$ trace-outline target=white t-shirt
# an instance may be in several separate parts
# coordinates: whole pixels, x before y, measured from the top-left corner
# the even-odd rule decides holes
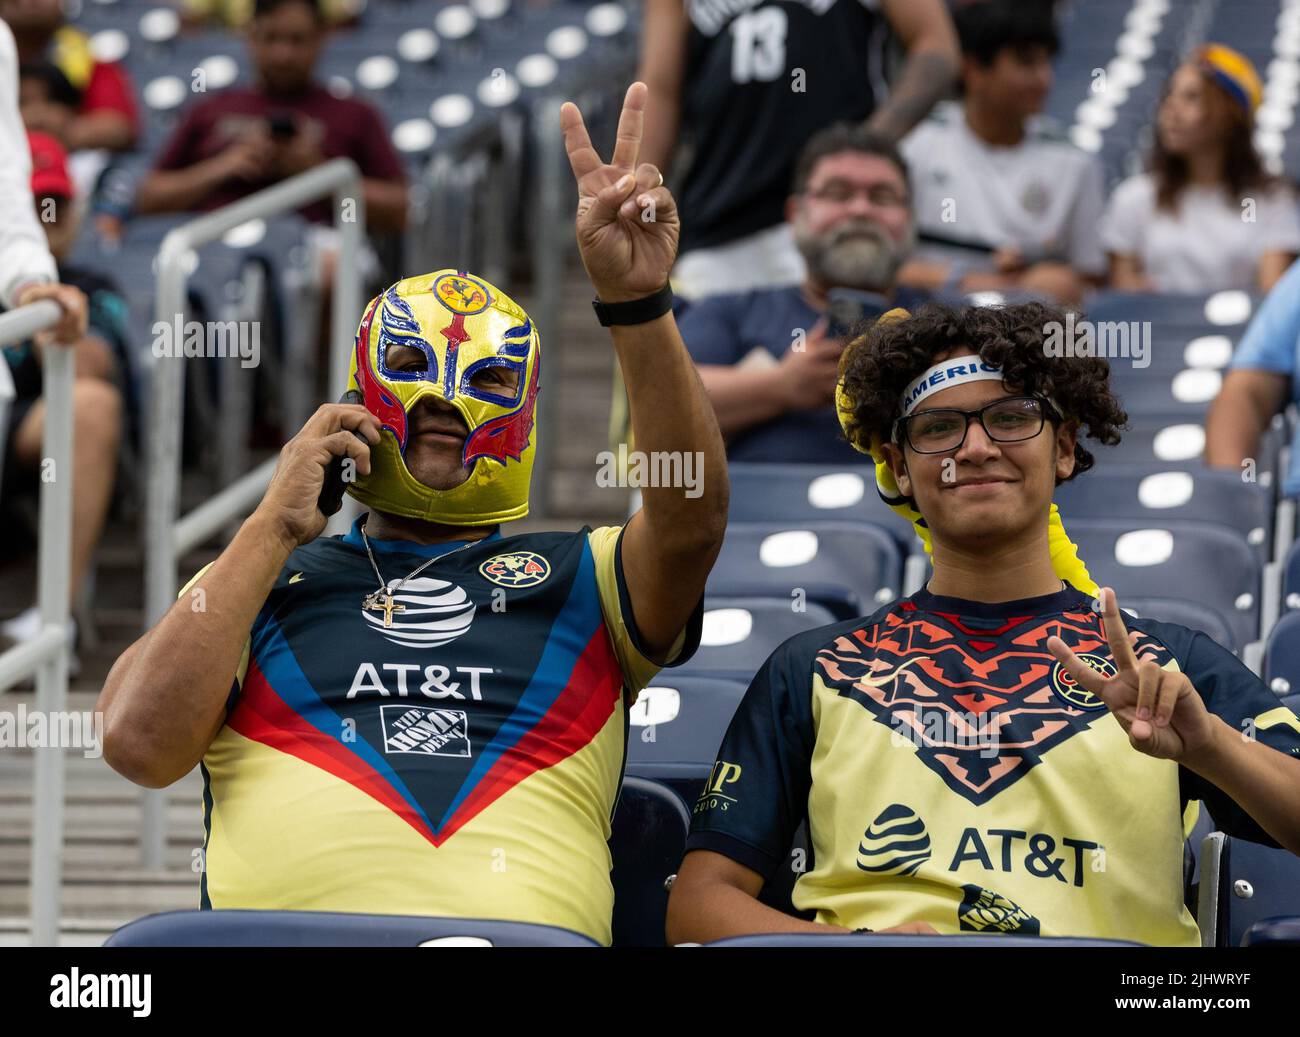
[[[943,102],[901,142],[900,148],[910,170],[916,223],[921,233],[993,247],[1014,246],[1031,262],[1047,258],[1066,262],[1084,274],[1103,274],[1105,259],[1097,230],[1104,204],[1102,168],[1095,158],[1074,146],[1049,119],[1031,119],[1021,144],[1010,147],[989,145],[973,133],[958,102]],[[917,257],[948,262],[963,258],[982,266],[987,260],[975,252],[920,242]]]
[[[1155,180],[1146,173],[1125,180],[1113,191],[1102,225],[1102,240],[1108,252],[1136,257],[1159,292],[1197,294],[1229,289],[1258,290],[1258,262],[1269,251],[1300,252],[1300,219],[1293,194],[1284,186],[1245,195],[1255,203],[1249,207],[1228,197],[1226,189],[1193,184],[1179,194],[1176,211],[1157,210]]]

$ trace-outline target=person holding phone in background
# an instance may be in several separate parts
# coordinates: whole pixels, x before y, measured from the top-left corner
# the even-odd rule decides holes
[[[250,87],[232,87],[196,102],[186,113],[137,192],[136,208],[139,213],[213,210],[336,157],[350,157],[362,172],[367,228],[372,232],[400,232],[405,227],[407,196],[404,167],[392,144],[380,113],[359,99],[335,97],[313,77],[327,35],[319,0],[256,0],[246,37],[257,81]],[[325,226],[332,222],[331,203],[324,199],[302,209],[303,216]]]
[[[785,214],[808,271],[801,284],[709,297],[687,307],[681,315],[681,333],[710,397],[732,461],[830,463],[860,463],[860,458],[843,439],[833,404],[840,355],[855,323],[876,318],[895,305],[911,307],[925,300],[925,292],[896,286],[894,277],[915,243],[907,168],[892,142],[860,126],[839,123],[815,134],[801,154]]]

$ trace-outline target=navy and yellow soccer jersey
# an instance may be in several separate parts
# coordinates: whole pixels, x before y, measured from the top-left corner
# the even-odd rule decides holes
[[[1050,595],[992,605],[936,596],[924,590],[863,618],[797,635],[775,651],[753,681],[724,739],[709,781],[695,806],[688,850],[714,850],[767,877],[784,860],[800,821],[808,820],[812,857],[794,889],[793,904],[827,924],[878,929],[925,921],[941,933],[982,932],[1088,936],[1163,945],[1199,945],[1199,932],[1183,901],[1183,807],[1189,800],[1202,799],[1218,828],[1232,835],[1276,845],[1237,804],[1191,771],[1136,751],[1106,706],[1063,671],[1045,645],[1054,634],[1101,672],[1115,672],[1100,620],[1087,596],[1071,588]],[[1135,653],[1187,674],[1209,709],[1236,730],[1290,756],[1300,754],[1300,722],[1243,664],[1204,634],[1168,623],[1125,617]]]
[[[384,580],[393,586],[432,554],[441,557],[397,592],[391,617],[362,605],[378,584],[356,527],[344,537],[321,538],[292,552],[252,627],[222,727],[203,758],[205,846],[200,898],[204,907],[314,910],[500,918],[563,926],[609,943],[613,894],[607,838],[626,751],[626,706],[658,669],[642,652],[621,570],[620,528],[541,533],[431,546],[370,539]],[[701,606],[671,653],[674,664],[690,657],[698,643]]]

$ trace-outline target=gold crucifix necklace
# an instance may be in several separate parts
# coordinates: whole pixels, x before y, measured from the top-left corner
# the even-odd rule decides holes
[[[363,520],[359,527],[366,551],[380,585],[378,590],[367,595],[363,600],[363,611],[384,611],[384,628],[392,627],[392,613],[405,611],[405,606],[394,601],[395,596],[407,582],[415,577],[431,564],[467,548],[478,541],[472,541],[452,550],[428,559],[391,588],[383,579],[365,531],[365,523]]]

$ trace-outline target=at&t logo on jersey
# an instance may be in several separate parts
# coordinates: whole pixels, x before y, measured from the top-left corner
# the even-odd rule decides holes
[[[532,552],[515,552],[494,556],[481,564],[480,573],[490,581],[501,586],[515,589],[534,586],[544,581],[550,574],[550,565],[544,557]]]
[[[1057,662],[1053,668],[1051,678],[1052,688],[1060,698],[1075,708],[1092,711],[1106,709],[1105,704],[1093,694],[1078,684],[1075,678]],[[1093,669],[1108,679],[1117,675],[1117,669],[1110,660],[1094,653],[1082,653],[1077,656]]]
[[[447,644],[468,632],[474,618],[475,606],[462,587],[429,576],[408,580],[393,596],[391,610],[385,610],[381,601],[361,610],[369,627],[392,643],[413,648],[434,648]],[[390,593],[400,581],[394,580],[387,586]],[[390,625],[385,625],[387,611],[391,611]]]

